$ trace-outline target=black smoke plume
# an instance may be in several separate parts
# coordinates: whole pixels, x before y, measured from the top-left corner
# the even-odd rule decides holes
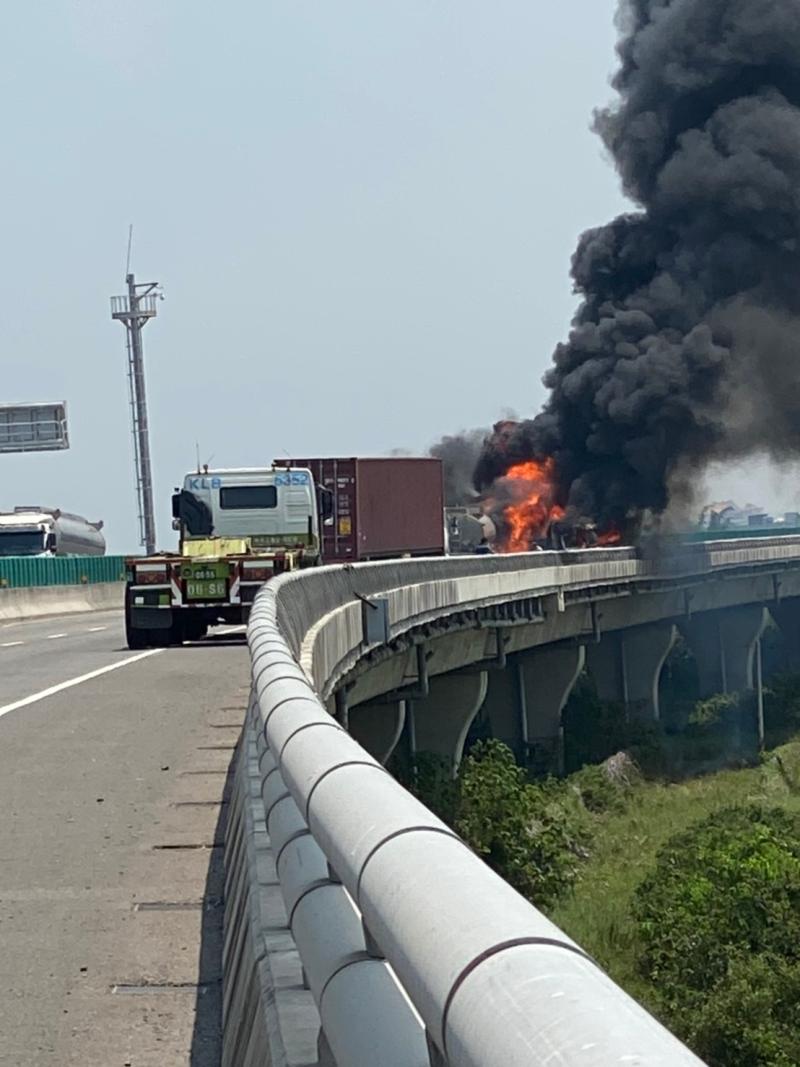
[[[625,190],[640,209],[583,235],[571,263],[575,289],[582,299],[567,341],[559,345],[545,380],[551,395],[539,416],[519,424],[504,442],[489,441],[476,468],[475,485],[483,491],[514,462],[551,455],[556,462],[559,502],[574,514],[625,527],[646,512],[663,513],[671,503],[690,500],[707,463],[762,451],[781,461],[800,454],[800,0],[627,0],[620,5],[620,65],[613,82],[620,100],[595,116],[595,127],[612,155]]]
[[[444,471],[445,502],[448,507],[468,506],[477,500],[477,494],[472,484],[474,472],[487,436],[487,430],[473,430],[445,436],[430,448],[430,455],[442,460]]]

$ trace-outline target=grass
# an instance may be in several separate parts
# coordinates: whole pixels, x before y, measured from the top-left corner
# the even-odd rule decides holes
[[[765,755],[760,766],[751,769],[723,771],[675,784],[645,783],[634,789],[623,812],[593,816],[595,833],[591,853],[570,893],[549,910],[550,918],[595,958],[614,980],[645,1005],[653,1006],[652,990],[637,971],[636,961],[641,951],[629,910],[633,892],[654,866],[656,853],[669,837],[722,808],[745,803],[781,807],[800,813],[800,738]]]

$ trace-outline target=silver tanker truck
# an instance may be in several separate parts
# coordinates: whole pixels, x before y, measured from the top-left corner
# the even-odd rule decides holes
[[[79,516],[54,509],[35,506],[16,507],[13,512],[0,512],[0,557],[17,556],[68,556],[105,555],[106,543],[101,531],[103,527],[102,521],[93,523]]]

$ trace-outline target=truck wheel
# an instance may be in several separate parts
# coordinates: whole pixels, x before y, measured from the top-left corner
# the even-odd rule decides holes
[[[187,620],[185,627],[184,639],[190,641],[198,641],[204,638],[208,631],[208,624],[201,620]]]
[[[181,625],[174,623],[168,628],[160,628],[150,632],[150,638],[152,647],[167,648],[180,645],[184,638],[183,629]]]
[[[130,601],[130,591],[126,589],[125,598],[125,630],[126,642],[129,649],[134,651],[145,649],[151,646],[151,634],[149,630],[141,628],[134,627],[132,621],[132,607]]]
[[[130,650],[142,650],[151,647],[150,636],[150,631],[139,629],[131,629],[126,632],[127,645]]]

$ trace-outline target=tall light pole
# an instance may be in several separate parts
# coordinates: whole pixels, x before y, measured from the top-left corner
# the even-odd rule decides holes
[[[129,390],[133,438],[138,512],[140,531],[140,541],[148,555],[154,554],[156,547],[156,539],[146,393],[142,339],[141,335],[146,322],[157,315],[158,282],[136,284],[134,274],[128,273],[126,277],[128,294],[111,298],[112,319],[122,321],[126,328]]]

